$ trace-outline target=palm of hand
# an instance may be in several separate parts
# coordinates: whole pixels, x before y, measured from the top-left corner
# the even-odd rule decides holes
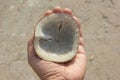
[[[42,80],[46,80],[47,77],[47,80],[55,80],[53,79],[60,80],[64,79],[67,80],[82,80],[83,76],[84,78],[85,70],[85,63],[86,65],[85,60],[84,58],[86,57],[82,54],[77,54],[75,58],[71,61],[66,63],[59,63],[49,62],[39,59],[34,58],[38,56],[35,55],[31,57],[34,59],[30,60],[32,59],[28,60],[30,61],[30,64],[38,75],[39,75]]]
[[[64,63],[57,63],[45,61],[39,58],[36,54],[33,47],[33,39],[30,40],[28,44],[28,61],[30,65],[31,65],[33,69],[38,75],[41,79],[42,80],[82,80],[84,76],[86,67],[86,58],[84,49],[83,44],[82,36],[81,36],[80,37],[80,43],[78,49],[78,51],[74,59],[68,62]],[[60,12],[62,9],[59,7],[55,7],[57,8],[53,9],[53,12]],[[72,14],[70,10],[68,9],[67,9],[63,11],[67,14],[71,14],[70,15]],[[45,15],[47,15],[51,14],[51,11],[47,11]],[[79,22],[77,18],[75,16],[74,18],[78,24],[79,26]],[[80,31],[80,36],[81,34],[81,33]]]

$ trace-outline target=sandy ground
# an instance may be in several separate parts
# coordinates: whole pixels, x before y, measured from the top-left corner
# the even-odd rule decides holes
[[[85,79],[88,80],[119,80],[120,78],[120,0],[0,0],[0,53],[0,80],[39,80],[38,76],[35,73],[28,64],[27,59],[27,43],[28,39],[32,36],[34,27],[36,23],[43,15],[46,10],[51,9],[55,6],[58,5],[62,7],[67,7],[73,10],[74,15],[76,15],[80,20],[85,43],[85,47],[87,54],[87,70]]]

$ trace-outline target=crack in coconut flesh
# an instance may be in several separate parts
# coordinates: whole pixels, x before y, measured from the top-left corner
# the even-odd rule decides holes
[[[48,61],[59,62],[65,62],[71,60],[76,55],[78,47],[79,41],[78,43],[79,37],[79,28],[77,23],[73,18],[73,17],[67,14],[63,13],[55,13],[50,15],[46,17],[45,17],[39,21],[35,28],[34,43],[34,48],[36,52],[37,55],[41,58]]]

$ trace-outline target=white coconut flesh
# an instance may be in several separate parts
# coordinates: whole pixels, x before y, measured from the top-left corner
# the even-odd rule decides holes
[[[56,14],[52,14],[44,18],[38,22],[38,23],[35,28],[34,43],[34,48],[36,52],[37,55],[44,60],[56,62],[65,62],[71,60],[76,54],[78,48],[79,40],[78,42],[79,38],[79,28],[75,20],[70,16],[66,14],[62,13],[54,13]]]

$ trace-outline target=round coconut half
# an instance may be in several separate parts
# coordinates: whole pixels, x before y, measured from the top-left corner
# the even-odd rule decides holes
[[[37,55],[44,60],[56,62],[65,62],[70,60],[76,55],[78,47],[79,41],[79,27],[77,23],[73,18],[73,17],[67,14],[63,13],[55,13],[45,17],[39,21],[35,28],[34,41],[34,48],[36,52]]]

